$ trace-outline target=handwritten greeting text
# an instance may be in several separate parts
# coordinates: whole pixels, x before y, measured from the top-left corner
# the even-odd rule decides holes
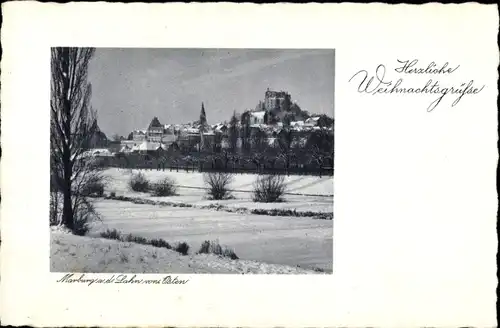
[[[368,70],[361,70],[354,74],[348,82],[359,81],[358,92],[374,95],[381,94],[420,94],[433,95],[438,96],[430,104],[427,109],[428,112],[433,111],[441,102],[446,95],[455,95],[455,99],[452,103],[452,107],[456,106],[465,95],[475,95],[481,92],[485,86],[477,87],[472,79],[466,82],[451,86],[443,86],[438,78],[431,78],[425,84],[414,86],[408,85],[402,76],[396,80],[389,80],[386,76],[386,66],[380,63],[376,68],[374,76],[369,76]],[[425,74],[430,75],[450,75],[457,71],[460,65],[452,66],[447,62],[439,66],[434,62],[429,63],[426,67],[418,67],[418,59],[411,60],[398,60],[398,64],[394,71],[400,74],[411,75]]]
[[[136,276],[138,275],[128,275],[124,274],[114,275],[108,278],[96,278],[90,277],[84,274],[74,275],[76,274],[66,274],[60,279],[56,281],[59,283],[77,283],[86,284],[90,286],[94,284],[154,284],[158,285],[167,284],[186,284],[189,280],[187,279],[183,280],[175,276],[173,277],[168,275],[160,279],[141,279]]]

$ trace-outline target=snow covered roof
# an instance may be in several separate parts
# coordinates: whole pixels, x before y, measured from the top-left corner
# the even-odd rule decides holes
[[[186,128],[185,131],[186,133],[191,134],[199,134],[200,132],[198,128]]]
[[[157,142],[148,142],[146,141],[144,142],[138,146],[134,146],[132,149],[132,150],[145,151],[154,151],[161,147],[161,148],[166,149],[161,143]]]
[[[282,128],[281,126],[273,126],[272,129],[272,131],[277,133],[281,132]]]
[[[92,149],[91,151],[92,155],[111,156],[113,154],[107,149]]]
[[[145,134],[146,134],[146,130],[134,130],[133,133],[138,134],[142,134],[140,135]]]
[[[304,125],[304,121],[294,121],[289,123],[291,124],[289,125],[294,126],[302,126]]]
[[[82,158],[88,157],[105,156],[113,156],[113,153],[111,152],[107,149],[91,149],[82,153],[79,157]],[[75,157],[73,154],[73,158]]]
[[[133,147],[128,147],[130,146],[126,145],[122,147],[119,152],[125,153],[126,152],[131,152]]]
[[[275,137],[271,138],[268,138],[268,145],[272,145],[271,146],[275,144],[277,142],[277,138],[273,138]]]
[[[227,126],[224,124],[220,123],[216,125],[215,125],[213,129],[218,132],[222,132],[223,129],[227,129]]]
[[[263,119],[265,115],[266,112],[264,111],[258,111],[256,112],[251,112],[250,115],[257,118],[258,119]]]

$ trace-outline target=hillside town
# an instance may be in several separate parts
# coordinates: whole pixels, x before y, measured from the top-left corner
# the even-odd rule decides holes
[[[144,129],[133,130],[127,137],[114,136],[114,140],[109,141],[104,133],[96,126],[90,154],[100,157],[112,157],[125,158],[140,154],[149,155],[153,158],[166,157],[169,152],[173,158],[177,155],[202,153],[221,154],[225,153],[256,156],[256,154],[266,153],[270,155],[274,153],[282,154],[284,149],[295,155],[306,149],[311,151],[315,148],[317,155],[322,155],[331,159],[333,155],[333,149],[334,119],[326,115],[312,115],[308,112],[301,109],[297,103],[293,102],[290,94],[284,91],[274,91],[267,89],[263,98],[254,109],[246,110],[241,113],[234,112],[229,121],[210,124],[207,116],[209,109],[202,103],[198,120],[186,123],[164,123],[157,117],[153,117],[149,125]],[[325,142],[318,142],[320,138]]]

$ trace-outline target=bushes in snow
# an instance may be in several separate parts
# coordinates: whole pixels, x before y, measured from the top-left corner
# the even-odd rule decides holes
[[[176,194],[177,188],[175,180],[171,178],[167,177],[166,177],[151,186],[152,195],[155,196],[172,196]]]
[[[105,184],[103,178],[100,176],[95,175],[90,178],[81,189],[80,194],[83,196],[93,196],[102,197],[104,193]]]
[[[211,199],[216,200],[221,200],[230,198],[229,186],[232,182],[234,178],[232,174],[223,172],[214,172],[212,173],[204,173],[203,177],[204,181],[208,188],[208,193]]]
[[[76,235],[84,235],[90,230],[90,225],[93,221],[101,219],[99,214],[97,213],[89,196],[96,196],[100,197],[104,195],[105,178],[98,172],[92,172],[79,178],[75,178],[72,184],[72,194],[71,198],[72,204],[72,233]],[[61,184],[63,180],[52,177],[51,182],[49,221],[50,226],[59,225],[63,224],[63,194]]]
[[[161,238],[149,240],[143,237],[134,235],[133,234],[123,235],[116,229],[108,229],[99,235],[103,238],[121,241],[124,242],[131,242],[144,245],[150,245],[154,247],[172,249],[172,246],[167,242]],[[174,250],[182,254],[183,255],[187,255],[190,248],[186,242],[181,242],[175,246]]]
[[[138,192],[151,192],[151,196],[172,196],[176,194],[177,190],[177,185],[175,180],[171,178],[166,177],[158,181],[159,182],[152,183],[148,180],[144,174],[139,172],[131,176],[128,183],[130,190]]]
[[[169,243],[164,240],[160,238],[159,239],[155,239],[151,240],[150,244],[155,247],[171,249],[172,247]]]
[[[141,192],[148,192],[150,187],[150,183],[148,179],[146,178],[144,174],[139,172],[140,173],[133,174],[130,179],[128,185],[129,183],[129,187],[132,191]]]
[[[186,242],[180,242],[182,243],[178,243],[175,247],[174,250],[182,254],[183,255],[187,255],[190,247],[189,246]]]
[[[107,231],[101,232],[100,236],[103,238],[109,239],[120,240],[121,242],[122,238],[121,234],[118,230],[114,229],[112,230],[110,229],[105,230]]]
[[[286,187],[285,182],[285,177],[282,175],[262,175],[264,176],[259,176],[254,184],[253,197],[254,202],[282,202],[282,197],[285,192]]]
[[[238,257],[233,250],[226,247],[222,247],[219,243],[218,241],[211,241],[205,240],[202,244],[198,252],[198,254],[213,254],[224,257],[227,257],[234,260],[239,258]]]
[[[62,221],[63,201],[62,196],[63,198],[62,193],[61,193],[57,191],[51,191],[50,194],[50,203],[49,218],[50,226],[53,226],[60,225]]]
[[[131,242],[138,243],[136,244],[141,244],[145,245],[150,244],[148,240],[147,239],[143,237],[137,236],[130,234],[129,234],[121,241]]]

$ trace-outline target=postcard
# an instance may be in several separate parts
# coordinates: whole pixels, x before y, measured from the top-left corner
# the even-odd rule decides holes
[[[495,186],[498,157],[497,68],[499,63],[497,6],[472,3],[448,5],[328,4],[270,4],[192,3],[153,4],[8,2],[3,4],[1,118],[1,323],[41,327],[86,326],[115,327],[305,327],[412,327],[495,326],[496,318],[497,191]]]

